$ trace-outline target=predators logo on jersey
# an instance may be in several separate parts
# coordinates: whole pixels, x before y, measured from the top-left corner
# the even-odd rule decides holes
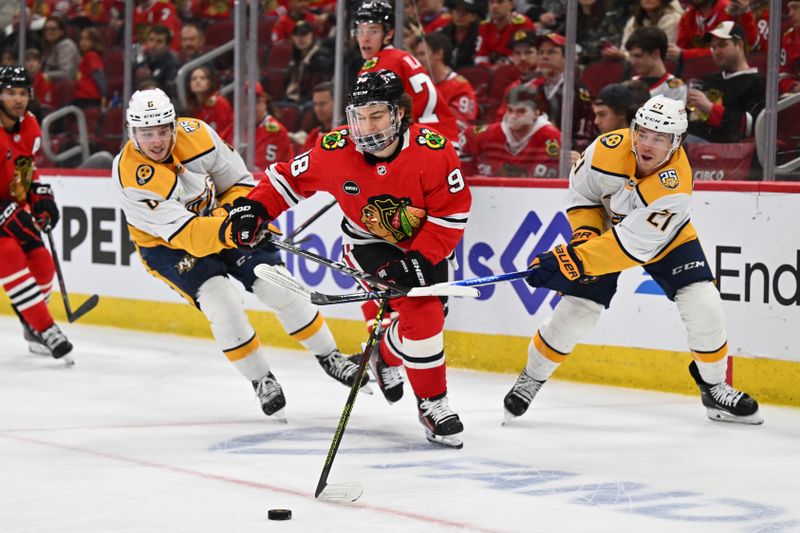
[[[155,170],[153,166],[146,164],[140,164],[137,168],[135,172],[136,178],[137,183],[141,186],[146,184],[155,175]]]
[[[421,128],[420,133],[417,137],[417,143],[421,145],[426,146],[432,149],[437,150],[444,148],[446,140],[443,136],[426,128]]]
[[[343,129],[341,130],[336,130],[329,132],[322,136],[321,143],[321,147],[326,150],[334,150],[344,148],[347,144],[348,129]]]
[[[601,137],[600,142],[608,148],[615,148],[619,145],[622,140],[622,135],[614,133]]]
[[[367,205],[363,206],[361,210],[361,221],[370,233],[389,242],[394,243],[413,237],[415,233],[422,225],[426,216],[426,210],[411,206],[409,198],[398,198],[388,195],[381,196],[370,198]]]

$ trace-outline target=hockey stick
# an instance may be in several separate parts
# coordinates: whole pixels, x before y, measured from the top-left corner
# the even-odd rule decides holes
[[[537,265],[525,270],[517,271],[513,272],[468,279],[450,282],[445,282],[428,286],[423,288],[433,291],[442,290],[444,286],[454,286],[469,287],[493,284],[505,281],[511,281],[526,278],[534,270],[539,267]]]
[[[327,484],[328,477],[356,399],[373,348],[376,343],[381,327],[382,319],[388,305],[388,299],[383,299],[376,315],[373,327],[366,344],[363,353],[354,381],[344,407],[322,470],[315,493],[315,497],[322,500],[341,503],[355,501],[363,494],[364,486],[357,482],[334,484]]]
[[[259,264],[254,269],[254,273],[258,277],[288,290],[309,300],[316,305],[326,305],[392,298],[405,296],[410,297],[445,296],[468,297],[478,297],[480,294],[478,290],[470,287],[443,284],[427,287],[417,287],[409,289],[407,294],[391,290],[386,290],[334,295],[321,293],[313,290],[292,276],[283,266],[263,264]],[[437,287],[431,291],[430,287]]]
[[[47,236],[50,249],[54,264],[55,270],[58,280],[61,294],[66,313],[67,318],[70,323],[74,322],[91,310],[98,304],[99,298],[96,294],[91,296],[73,312],[70,305],[61,267],[56,250],[54,241],[51,230],[44,231]]]
[[[337,203],[336,199],[332,201],[324,206],[305,221],[294,229],[290,234],[285,237],[284,241],[292,245],[299,244],[305,240],[295,241],[294,238],[301,232],[318,219]]]

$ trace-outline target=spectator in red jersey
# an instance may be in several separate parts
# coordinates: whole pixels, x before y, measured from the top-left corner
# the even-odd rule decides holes
[[[477,117],[478,107],[475,91],[468,80],[453,70],[451,66],[452,58],[452,43],[447,36],[439,32],[435,32],[424,38],[419,38],[414,49],[416,58],[426,66],[437,89],[449,106],[455,117],[458,128],[458,138],[457,149],[464,144],[466,137],[466,132]]]
[[[168,0],[137,0],[137,4],[133,12],[134,38],[140,43],[145,43],[149,38],[149,31],[153,26],[158,25],[162,26],[168,30],[170,37],[168,42],[173,50],[176,52],[180,49],[180,41],[178,38],[180,27],[180,22],[175,5]]]
[[[730,20],[738,23],[745,30],[746,40],[749,46],[753,46],[758,41],[758,31],[755,25],[755,19],[749,7],[749,0],[690,0],[690,6],[680,19],[676,44],[669,46],[667,58],[673,61],[678,61],[711,54],[705,35],[723,21]]]
[[[180,51],[177,57],[182,65],[191,60],[195,59],[203,54],[203,49],[205,45],[205,33],[200,23],[192,21],[187,21],[182,26],[180,32]]]
[[[795,93],[800,92],[800,81],[798,81],[798,72],[800,72],[800,0],[790,0],[788,3],[789,18],[791,22],[791,27],[786,30],[782,36],[781,42],[782,46],[780,57],[780,67],[779,94]]]
[[[78,66],[78,72],[74,104],[80,108],[97,107],[106,107],[106,79],[102,57],[103,49],[99,32],[93,28],[86,28],[80,32],[79,46],[82,56]]]
[[[157,24],[149,28],[149,30],[143,56],[134,68],[136,82],[151,78],[157,82],[159,87],[171,96],[175,94],[175,80],[178,67],[177,58],[170,48],[171,34],[167,27]]]
[[[314,87],[312,94],[312,107],[315,119],[317,125],[301,139],[302,136],[291,136],[294,142],[303,145],[301,151],[304,152],[314,147],[325,133],[333,129],[333,112],[334,108],[333,91],[333,82],[324,82]]]
[[[233,0],[190,0],[190,11],[191,17],[200,20],[228,20],[232,17]]]
[[[493,65],[506,64],[510,62],[511,51],[508,46],[508,42],[514,33],[520,30],[535,30],[534,23],[525,15],[513,12],[513,0],[489,0],[489,19],[481,23],[476,51],[475,64]]]
[[[420,22],[422,23],[422,29],[426,35],[440,29],[449,24],[451,20],[451,16],[447,9],[443,0],[418,0],[417,4]]]
[[[332,50],[324,45],[315,35],[313,26],[304,21],[298,21],[292,32],[292,59],[288,67],[287,85],[285,91],[285,99],[300,103],[306,103],[310,100],[313,87],[332,78],[334,62]]]
[[[213,70],[208,65],[194,68],[189,74],[188,81],[187,102],[191,116],[201,119],[215,130],[222,132],[229,128],[233,120],[232,106],[229,102],[219,91],[219,83]]]
[[[272,30],[271,39],[273,43],[282,43],[290,40],[295,25],[300,21],[304,21],[315,29],[316,17],[309,10],[309,0],[289,0],[289,10],[287,14],[281,15],[275,23]]]
[[[480,25],[480,21],[485,18],[487,9],[485,0],[454,0],[454,4],[451,10],[451,22],[440,31],[449,37],[454,46],[453,53],[453,66],[457,69],[475,64],[475,56]]]
[[[43,106],[47,110],[53,106],[54,98],[53,100],[52,84],[46,80],[42,71],[42,56],[40,50],[33,48],[26,50],[25,59],[25,68],[32,80],[33,98],[30,105],[32,112],[36,115],[38,120],[40,115],[44,115],[42,108]]]
[[[539,92],[531,88],[519,86],[512,89],[507,95],[506,110],[502,122],[497,122],[487,126],[478,126],[468,133],[462,157],[464,172],[492,176],[554,178],[558,177],[561,132],[546,118],[547,103]]]
[[[46,80],[52,82],[63,80],[75,80],[80,56],[78,48],[74,41],[66,35],[66,22],[63,18],[51,17],[46,20],[43,30],[43,72]]]

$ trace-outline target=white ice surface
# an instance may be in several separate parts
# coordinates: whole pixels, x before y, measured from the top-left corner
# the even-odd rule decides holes
[[[74,369],[46,357],[28,354],[17,321],[3,316],[0,320],[0,532],[287,532],[528,531],[757,532],[800,531],[800,410],[764,405],[762,427],[709,422],[697,397],[550,381],[541,391],[530,411],[511,426],[501,427],[502,399],[516,376],[449,370],[450,403],[465,423],[463,450],[436,448],[425,440],[409,387],[401,403],[389,406],[380,395],[359,395],[329,482],[361,481],[366,491],[356,504],[332,504],[315,501],[313,493],[348,391],[325,375],[311,355],[291,350],[270,350],[272,368],[287,394],[287,426],[261,416],[251,388],[210,341],[72,324],[63,327],[76,346]],[[291,508],[294,518],[286,523],[266,520],[269,508]]]

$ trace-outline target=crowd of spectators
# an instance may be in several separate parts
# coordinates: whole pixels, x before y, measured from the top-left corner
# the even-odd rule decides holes
[[[626,127],[637,105],[656,93],[685,102],[691,117],[686,147],[694,166],[732,165],[729,178],[758,179],[761,171],[754,150],[755,122],[764,105],[768,29],[781,31],[780,95],[800,92],[800,0],[783,1],[783,19],[770,25],[767,0],[579,0],[575,82],[572,95],[573,122],[569,130],[573,148],[572,159],[600,133]],[[402,28],[408,64],[430,74],[431,88],[455,118],[458,134],[441,131],[458,146],[466,172],[497,176],[557,177],[560,153],[566,43],[564,0],[418,0],[404,3],[406,27]],[[28,0],[24,63],[34,81],[33,112],[41,117],[70,103],[98,117],[91,130],[92,148],[114,150],[121,137],[123,61],[122,52],[124,2],[120,0]],[[260,2],[259,33],[260,84],[257,89],[257,166],[264,166],[305,150],[332,125],[335,0],[271,0]],[[172,97],[181,113],[203,119],[232,142],[232,53],[201,62],[179,79],[179,67],[202,56],[233,38],[232,0],[136,0],[134,8],[133,89],[160,87]],[[17,63],[20,44],[18,32],[19,11],[0,21],[0,63]],[[349,42],[345,76],[347,85],[381,47],[361,42],[354,32]],[[792,160],[798,152],[798,135],[779,134],[778,150]],[[746,165],[725,161],[729,153],[750,157]],[[185,101],[180,101],[178,83],[184,83]],[[737,145],[734,151],[714,148],[722,144]],[[351,15],[362,2],[349,0]],[[379,39],[394,32],[391,27]]]

